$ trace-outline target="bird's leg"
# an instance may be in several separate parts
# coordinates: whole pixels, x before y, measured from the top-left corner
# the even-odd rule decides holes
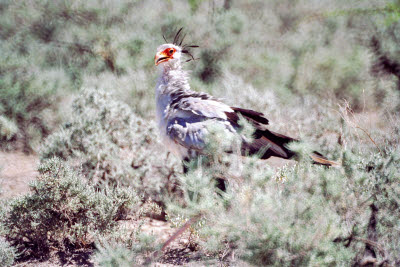
[[[190,159],[186,157],[186,159],[185,157],[182,161],[183,171],[183,173],[186,174],[189,172],[189,167],[188,167],[190,160]]]
[[[217,174],[216,176],[214,173],[213,178],[215,181],[215,187],[219,189],[223,192],[226,192],[226,188],[227,184],[226,179],[222,176]],[[210,161],[208,161],[207,166],[209,168],[213,167],[212,166],[212,162]],[[221,162],[220,160],[219,162]]]
[[[215,178],[216,183],[216,187],[221,190],[221,191],[226,192],[226,186],[225,179],[221,178]]]

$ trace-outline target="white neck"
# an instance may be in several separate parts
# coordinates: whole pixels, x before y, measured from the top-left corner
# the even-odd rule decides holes
[[[177,94],[182,93],[189,93],[191,92],[186,71],[182,70],[182,68],[178,60],[174,62],[166,62],[159,65],[159,76],[156,87],[156,108],[157,120],[161,131],[165,131],[165,125],[168,114],[168,109],[171,102]]]
[[[188,81],[188,76],[187,72],[182,69],[181,64],[179,60],[170,61],[166,62],[159,65],[159,76],[156,88],[156,97],[158,98],[162,95],[171,95],[180,91],[185,92],[191,92],[190,87]]]

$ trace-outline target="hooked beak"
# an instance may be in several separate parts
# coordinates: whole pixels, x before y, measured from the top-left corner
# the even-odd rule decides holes
[[[156,66],[163,62],[167,61],[172,58],[166,55],[166,54],[162,52],[158,52],[155,57],[155,64]]]

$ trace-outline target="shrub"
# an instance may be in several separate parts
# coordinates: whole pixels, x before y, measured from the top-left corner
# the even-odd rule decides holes
[[[83,174],[94,183],[133,185],[141,193],[145,193],[146,197],[151,197],[155,200],[161,200],[162,194],[168,194],[168,179],[163,179],[166,175],[173,181],[176,166],[168,160],[166,155],[158,145],[155,128],[152,122],[147,122],[135,115],[127,105],[114,99],[111,94],[91,89],[83,91],[81,95],[77,97],[73,103],[71,118],[62,128],[51,135],[46,141],[41,150],[41,159],[44,160],[56,156],[69,163],[76,169],[82,169]]]
[[[51,122],[45,119],[46,112],[53,111],[55,115],[57,109],[54,103],[56,98],[53,90],[57,83],[57,79],[53,78],[52,82],[43,82],[34,77],[32,69],[25,66],[21,66],[20,59],[7,55],[6,59],[2,59],[0,63],[0,119],[1,143],[3,148],[7,148],[15,147],[18,140],[22,145],[22,149],[26,152],[32,152],[39,141],[48,135],[53,126]],[[55,117],[54,121],[58,120]]]
[[[159,249],[159,246],[155,244],[155,240],[154,236],[142,233],[137,232],[133,237],[133,242],[125,246],[121,244],[115,243],[100,242],[96,244],[97,250],[93,257],[94,261],[101,266],[107,267],[116,266],[142,266],[149,265],[155,258],[150,254]]]
[[[18,129],[14,122],[3,116],[0,116],[0,140],[5,141],[7,141],[15,137],[16,133],[17,133]]]
[[[121,218],[126,210],[138,203],[139,199],[131,188],[121,188],[97,190],[82,177],[75,172],[62,161],[56,158],[52,158],[39,166],[40,176],[30,185],[31,193],[11,201],[9,210],[3,221],[7,238],[21,249],[26,257],[29,253],[46,254],[51,246],[64,250],[71,248],[84,248],[91,247],[95,239],[108,234],[117,229],[117,220]]]
[[[122,71],[115,61],[116,53],[112,43],[110,45],[110,32],[99,27],[109,28],[111,23],[117,23],[126,9],[118,6],[115,13],[111,12],[113,4],[107,5],[98,5],[95,9],[92,4],[82,3],[73,6],[66,1],[35,1],[28,7],[25,2],[18,2],[2,1],[0,8],[0,116],[4,117],[10,122],[14,122],[17,130],[13,137],[6,140],[1,136],[1,148],[12,149],[22,149],[26,152],[36,152],[38,143],[49,134],[60,123],[58,109],[59,105],[62,100],[58,97],[62,94],[68,94],[81,86],[85,73],[96,74],[109,71],[116,73]],[[127,6],[128,1],[118,1],[119,5]]]
[[[293,88],[303,93],[311,92],[315,95],[323,96],[327,94],[334,95],[336,99],[347,99],[355,109],[362,109],[362,104],[359,99],[365,87],[365,83],[362,79],[367,76],[368,62],[367,50],[362,47],[356,47],[351,51],[342,52],[344,56],[338,56],[339,52],[333,53],[332,48],[326,49],[319,48],[318,51],[313,50],[304,52],[304,57],[301,62],[295,69],[299,74],[294,81]]]
[[[353,141],[349,140],[349,147],[343,151],[343,167],[329,168],[312,165],[308,160],[307,151],[313,151],[305,143],[290,146],[300,154],[300,160],[295,167],[284,167],[277,172],[257,158],[243,159],[234,155],[214,154],[215,160],[206,160],[207,168],[202,164],[194,164],[190,173],[179,177],[184,197],[184,204],[168,203],[168,213],[171,218],[189,219],[200,214],[203,218],[193,226],[199,237],[198,243],[209,250],[225,256],[219,259],[225,261],[227,256],[234,252],[240,259],[255,265],[294,266],[359,264],[371,260],[365,255],[374,255],[371,262],[396,264],[400,261],[397,245],[399,241],[398,226],[400,219],[397,210],[400,203],[398,203],[400,159],[396,146],[390,145],[377,154],[373,144],[361,146]],[[225,193],[215,187],[215,178],[226,178],[227,186]]]
[[[0,265],[3,266],[12,266],[17,256],[17,252],[15,248],[11,246],[10,245],[4,238],[0,238]]]
[[[336,237],[346,233],[340,222],[340,216],[334,212],[330,204],[324,201],[321,191],[313,190],[318,184],[319,180],[317,174],[306,181],[302,178],[296,180],[292,177],[284,177],[284,182],[276,181],[272,171],[267,168],[258,168],[254,170],[254,162],[245,164],[241,173],[236,170],[233,177],[224,172],[229,184],[226,192],[216,193],[215,184],[213,180],[213,174],[220,171],[197,171],[181,178],[185,194],[185,206],[184,211],[179,210],[187,219],[198,214],[203,214],[203,221],[198,229],[201,245],[211,251],[230,254],[234,249],[239,258],[255,265],[296,266],[336,264],[342,264],[349,261],[353,255],[351,251],[347,251],[333,241]],[[289,175],[296,175],[294,171],[289,171]]]
[[[98,247],[98,251],[96,253],[94,257],[95,262],[100,266],[107,267],[116,267],[114,266],[128,267],[133,266],[134,258],[132,251],[125,247],[119,246],[108,246],[110,245],[102,247]]]
[[[362,154],[357,151],[351,152],[347,151],[344,155],[344,167],[348,190],[354,192],[354,202],[353,207],[345,209],[346,213],[339,211],[343,217],[347,216],[347,222],[351,223],[351,229],[344,238],[346,245],[354,247],[361,244],[363,245],[362,249],[358,251],[358,261],[366,260],[366,254],[375,255],[378,263],[385,263],[396,265],[400,264],[400,251],[398,245],[400,241],[400,236],[398,232],[399,227],[400,215],[396,211],[400,205],[400,201],[398,197],[400,192],[400,151],[395,147],[390,145],[379,153]],[[372,246],[369,241],[373,241]]]

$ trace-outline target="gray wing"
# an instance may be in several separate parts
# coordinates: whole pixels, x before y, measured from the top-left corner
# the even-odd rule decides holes
[[[201,153],[210,137],[210,132],[217,131],[222,131],[228,140],[236,132],[232,126],[226,121],[215,119],[211,119],[200,121],[188,121],[184,119],[180,118],[176,118],[168,124],[167,129],[167,135],[176,143],[184,147],[189,150],[193,150]]]
[[[210,95],[202,93],[203,94],[196,94],[179,96],[174,99],[168,108],[167,112],[168,116],[173,117],[180,117],[184,116],[195,117],[199,116],[205,119],[217,118],[220,119],[227,120],[227,116],[226,113],[234,112],[231,107],[218,100],[211,97]]]
[[[173,103],[169,108],[167,124],[167,134],[173,141],[189,150],[194,150],[201,153],[205,146],[211,128],[219,128],[226,132],[226,134],[232,134],[237,133],[229,121],[226,114],[233,111],[230,107],[223,103],[215,100],[207,99],[201,99],[194,97],[186,97],[178,102]]]
[[[199,122],[187,123],[178,118],[176,120],[168,125],[167,132],[168,136],[176,143],[190,150],[200,151],[204,149],[206,136],[209,132],[207,128],[207,122]]]

